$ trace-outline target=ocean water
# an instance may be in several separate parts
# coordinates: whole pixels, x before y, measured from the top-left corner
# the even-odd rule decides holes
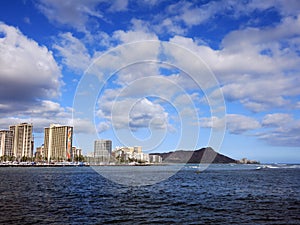
[[[22,168],[0,168],[0,224],[300,224],[300,167],[296,165],[277,165],[266,168],[257,169],[258,165],[213,165],[204,171],[197,165],[186,165],[178,173],[156,184],[144,186],[129,186],[116,183],[100,175],[92,167]],[[154,166],[152,167],[141,167],[140,171],[152,168],[158,175],[160,171],[166,171],[168,167],[164,166]],[[133,170],[135,167],[114,167],[120,172]],[[129,179],[128,184],[132,184]]]

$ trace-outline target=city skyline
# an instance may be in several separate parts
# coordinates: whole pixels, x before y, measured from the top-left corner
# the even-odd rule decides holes
[[[300,91],[299,87],[300,57],[300,3],[296,1],[254,1],[169,1],[63,1],[38,0],[34,1],[0,1],[0,129],[6,129],[10,124],[33,123],[34,149],[44,143],[44,128],[52,123],[68,125],[74,127],[73,143],[86,154],[93,151],[95,139],[111,139],[114,146],[128,146],[141,145],[146,153],[176,150],[193,150],[209,146],[211,134],[215,132],[216,150],[235,159],[248,158],[266,162],[300,162]]]

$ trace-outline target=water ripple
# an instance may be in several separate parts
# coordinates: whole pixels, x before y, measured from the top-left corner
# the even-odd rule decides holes
[[[125,186],[114,183],[104,178],[90,168],[73,167],[75,168],[0,168],[0,224],[228,224],[232,223],[239,224],[300,224],[300,193],[299,189],[300,181],[300,168],[281,168],[274,170],[237,169],[229,170],[210,170],[199,173],[193,168],[185,168],[167,180],[151,186]]]

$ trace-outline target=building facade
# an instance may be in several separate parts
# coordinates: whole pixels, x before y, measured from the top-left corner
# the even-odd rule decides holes
[[[41,160],[45,158],[44,145],[41,146],[36,148],[36,151],[35,156],[37,160]]]
[[[117,162],[123,162],[128,163],[133,162],[146,163],[150,162],[149,154],[145,153],[142,152],[142,147],[140,146],[129,147],[125,146],[126,147],[116,147],[116,148],[113,153],[114,156]]]
[[[15,156],[17,160],[19,160],[23,157],[31,158],[33,155],[33,128],[32,124],[24,123],[20,123],[22,124],[14,125],[10,126],[9,129],[13,134],[13,156]]]
[[[69,126],[64,126],[56,124],[52,124],[49,128],[45,128],[44,137],[44,151],[45,157],[48,161],[52,160],[57,161],[71,160],[72,143],[73,135],[73,127]]]
[[[149,155],[149,162],[152,163],[162,163],[162,157],[159,155]]]
[[[78,148],[74,146],[73,145],[71,152],[71,157],[73,162],[76,158],[77,158],[81,156],[82,156],[82,149]]]
[[[122,151],[126,154],[138,154],[142,153],[142,147],[140,146],[128,147],[122,146],[124,147],[116,147],[115,151]]]
[[[94,143],[94,158],[97,158],[99,162],[109,162],[112,150],[112,141],[110,140],[95,140]]]
[[[142,153],[142,147],[140,146],[134,146],[133,149],[134,149],[134,153],[138,154]]]
[[[3,156],[10,156],[10,157],[14,155],[13,148],[13,132],[9,130],[1,130],[0,133],[0,157]]]
[[[148,163],[150,161],[149,158],[149,154],[145,153],[136,153],[134,154],[134,158],[137,162]]]

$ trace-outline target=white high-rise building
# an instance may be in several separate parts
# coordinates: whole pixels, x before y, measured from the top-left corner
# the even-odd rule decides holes
[[[22,157],[26,157],[29,158],[33,157],[33,136],[32,131],[33,133],[33,128],[32,124],[24,123],[20,123],[22,124],[14,125],[10,126],[9,128],[13,133],[13,154],[19,161]]]

